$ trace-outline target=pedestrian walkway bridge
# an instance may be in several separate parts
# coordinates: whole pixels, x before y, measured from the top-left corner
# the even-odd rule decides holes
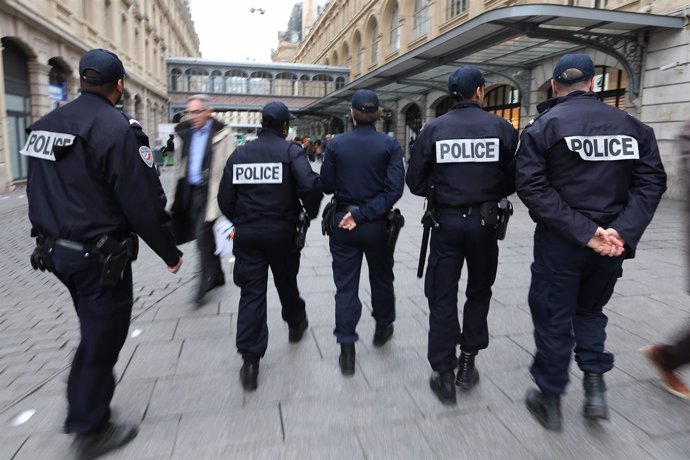
[[[214,110],[218,112],[231,111],[258,111],[268,102],[278,100],[286,104],[290,110],[297,110],[346,85],[349,80],[349,68],[317,65],[284,63],[228,62],[179,57],[167,59],[167,71],[170,102],[169,109],[169,118],[178,122],[179,116],[185,109],[186,101],[191,94],[205,93],[211,97]]]

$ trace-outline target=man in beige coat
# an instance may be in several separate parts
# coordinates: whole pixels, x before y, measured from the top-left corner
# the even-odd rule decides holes
[[[186,120],[179,124],[177,129],[178,137],[175,148],[174,183],[176,187],[171,211],[173,216],[173,226],[178,245],[196,238],[200,259],[200,280],[195,300],[198,305],[202,305],[205,294],[214,288],[225,284],[225,279],[220,260],[215,253],[216,248],[213,232],[213,223],[221,215],[216,198],[224,167],[230,154],[235,148],[235,139],[229,127],[212,117],[210,99],[207,95],[199,94],[188,97]]]

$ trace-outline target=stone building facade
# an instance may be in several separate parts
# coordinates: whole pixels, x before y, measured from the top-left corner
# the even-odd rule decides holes
[[[123,62],[127,73],[122,108],[139,120],[153,141],[159,123],[167,123],[168,103],[166,58],[170,56],[200,56],[199,42],[186,0],[0,0],[0,35],[2,46],[2,61],[0,65],[0,176],[0,193],[26,180],[26,160],[19,155],[18,151],[25,138],[24,128],[60,104],[74,99],[79,93],[78,66],[80,56],[87,50],[93,48],[105,48],[116,52]]]
[[[669,190],[666,196],[679,198],[683,196],[681,171],[676,144],[678,131],[690,115],[690,32],[688,28],[690,5],[689,0],[564,0],[560,1],[478,0],[330,0],[311,24],[303,20],[302,29],[309,30],[297,44],[284,44],[297,49],[288,54],[293,62],[350,67],[351,88],[366,86],[370,80],[375,88],[382,81],[367,77],[393,65],[397,65],[416,52],[490,14],[521,5],[553,5],[570,6],[575,14],[588,8],[590,17],[595,18],[599,9],[615,12],[630,12],[684,18],[684,26],[672,30],[652,29],[645,33],[638,44],[627,42],[626,48],[639,46],[641,51],[633,53],[640,71],[631,76],[602,36],[594,46],[583,45],[576,51],[590,53],[597,68],[597,90],[602,100],[629,112],[654,128],[669,177]],[[549,97],[549,82],[554,64],[559,56],[542,55],[520,67],[526,77],[514,77],[521,72],[491,74],[492,62],[489,58],[479,62],[467,62],[482,68],[494,82],[487,86],[485,108],[503,116],[519,128],[524,127],[537,113],[536,105]],[[419,92],[413,95],[397,95],[393,92],[379,94],[388,115],[381,128],[395,135],[408,152],[408,143],[425,123],[448,110],[450,104],[444,87],[419,81]],[[315,7],[314,2],[303,2],[303,10]],[[281,44],[273,56],[281,57]],[[618,57],[631,51],[618,49]],[[577,27],[577,20],[573,19],[572,25]]]

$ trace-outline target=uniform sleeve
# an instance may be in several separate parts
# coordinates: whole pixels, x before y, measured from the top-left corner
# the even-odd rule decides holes
[[[230,221],[234,221],[236,213],[237,191],[232,181],[233,169],[233,162],[236,157],[238,148],[230,156],[227,161],[220,181],[217,199],[219,207],[224,216],[228,218]]]
[[[108,182],[112,184],[115,196],[130,226],[160,258],[164,260],[167,266],[175,266],[179,260],[181,253],[175,245],[169,214],[165,211],[166,199],[163,189],[153,164],[149,165],[142,157],[140,148],[148,146],[143,145],[143,137],[137,135],[136,128],[132,127],[125,131],[108,155],[106,162],[106,171]]]
[[[291,145],[289,150],[290,162],[290,167],[297,186],[297,194],[301,201],[308,215],[311,219],[315,218],[318,214],[321,201],[323,197],[323,187],[320,176],[312,169],[306,156],[302,152],[297,150],[299,147]]]
[[[533,218],[538,222],[544,224],[551,230],[560,234],[569,240],[581,246],[585,246],[594,234],[597,228],[597,224],[582,214],[572,209],[561,197],[548,180],[547,162],[544,153],[546,149],[538,143],[539,133],[528,127],[523,131],[516,157],[516,186],[518,195],[522,201],[528,208]]]
[[[414,195],[425,196],[428,188],[428,180],[434,161],[433,155],[434,153],[434,147],[431,129],[427,127],[420,132],[414,144],[411,154],[405,179],[408,187]]]
[[[502,155],[502,164],[505,181],[505,189],[504,196],[508,196],[515,192],[515,157],[518,141],[518,135],[516,130],[511,125],[505,138],[504,151]]]
[[[634,161],[631,183],[628,192],[627,204],[610,225],[610,227],[616,229],[623,238],[628,246],[634,250],[651,220],[663,194],[666,190],[666,174],[662,164],[655,136],[651,128],[646,127],[645,140],[640,149],[640,158]]]
[[[335,145],[335,140],[328,143],[323,155],[323,160],[320,172],[324,193],[331,194],[335,192],[335,157],[334,159],[335,151],[334,147]]]
[[[399,144],[395,139],[391,139],[389,157],[384,185],[384,190],[377,197],[361,206],[357,210],[352,212],[352,216],[356,223],[377,219],[391,209],[394,204],[399,200],[402,195],[404,187],[404,172],[403,155],[402,150]]]

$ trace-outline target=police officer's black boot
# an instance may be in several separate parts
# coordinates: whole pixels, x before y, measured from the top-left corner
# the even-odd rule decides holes
[[[464,390],[470,390],[479,380],[479,374],[475,366],[475,354],[461,352],[458,362],[458,368],[457,377],[455,383],[457,386]]]
[[[339,362],[342,374],[346,376],[350,376],[354,375],[355,371],[355,344],[341,344],[341,353],[339,358]]]
[[[443,373],[433,372],[429,383],[432,390],[442,403],[446,405],[454,405],[457,403],[456,390],[454,383],[454,372],[451,370]]]
[[[602,374],[585,373],[583,381],[584,393],[583,414],[585,418],[592,419],[608,419],[608,410],[605,393],[606,393],[606,386]]]
[[[299,342],[302,338],[305,331],[308,327],[309,323],[306,317],[303,321],[298,324],[294,326],[289,326],[289,342],[294,343]]]
[[[393,323],[386,325],[382,325],[377,323],[373,340],[373,345],[377,347],[383,346],[386,342],[390,340],[394,332],[394,328]]]
[[[548,430],[557,431],[561,431],[562,418],[560,406],[560,395],[546,394],[537,389],[532,388],[528,390],[526,397],[526,405],[529,411],[539,422],[543,426]]]
[[[128,423],[117,424],[109,422],[104,428],[95,433],[86,435],[78,434],[76,435],[72,446],[75,456],[79,460],[91,460],[120,447],[134,439],[138,433],[138,428],[136,424]]]
[[[256,390],[258,385],[257,380],[258,380],[259,364],[258,360],[256,361],[245,360],[243,365],[240,371],[240,379],[242,383],[244,390],[251,391]]]

